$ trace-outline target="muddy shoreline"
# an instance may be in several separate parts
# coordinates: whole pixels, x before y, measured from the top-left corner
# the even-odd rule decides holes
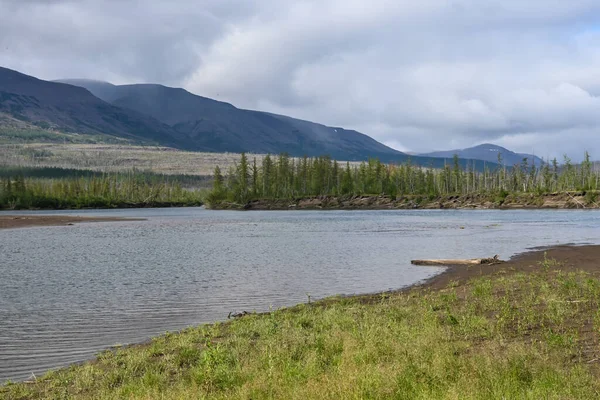
[[[0,215],[0,229],[11,229],[46,226],[66,226],[73,225],[77,223],[104,222],[133,221],[141,221],[145,219],[138,219],[114,217],[92,217],[72,216],[58,215],[54,216],[42,215]]]
[[[440,290],[446,288],[451,283],[459,285],[463,284],[472,278],[509,273],[529,273],[540,270],[541,264],[545,258],[555,260],[559,265],[558,269],[565,271],[584,271],[593,275],[600,276],[600,245],[575,245],[567,244],[538,249],[533,249],[516,255],[504,263],[488,265],[456,266],[450,266],[443,272],[419,284],[412,285],[399,291],[403,292],[417,289],[434,290]]]

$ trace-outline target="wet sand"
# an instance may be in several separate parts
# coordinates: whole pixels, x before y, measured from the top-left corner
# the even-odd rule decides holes
[[[4,216],[0,216],[0,229],[10,229],[31,227],[44,226],[63,226],[72,225],[76,223],[95,222],[137,221],[140,221],[144,219],[137,219],[113,217],[91,217],[71,216],[57,215],[53,216],[31,215],[8,215]]]

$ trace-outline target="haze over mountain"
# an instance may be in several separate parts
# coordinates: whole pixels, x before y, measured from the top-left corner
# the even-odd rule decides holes
[[[516,153],[505,148],[497,145],[487,143],[468,148],[445,151],[439,151],[419,154],[420,156],[442,158],[452,158],[456,154],[460,158],[481,160],[493,163],[498,163],[498,155],[501,154],[502,160],[504,165],[511,166],[522,163],[523,159],[526,158],[529,165],[534,164],[539,167],[544,161],[540,158],[530,154]]]

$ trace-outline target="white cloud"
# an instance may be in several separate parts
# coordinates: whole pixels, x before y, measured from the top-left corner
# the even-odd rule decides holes
[[[45,78],[82,77],[112,80],[118,82],[146,81],[183,86],[195,93],[231,102],[239,106],[278,112],[327,124],[357,129],[401,150],[423,151],[461,147],[492,140],[521,152],[538,149],[540,155],[560,157],[566,149],[579,159],[585,148],[600,157],[600,102],[600,4],[595,0],[566,1],[558,0],[453,0],[404,1],[392,0],[277,0],[143,1],[32,1],[0,0],[9,11],[0,13],[0,64]]]

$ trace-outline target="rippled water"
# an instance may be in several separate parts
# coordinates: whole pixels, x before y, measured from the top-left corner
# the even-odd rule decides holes
[[[416,258],[451,258],[489,256],[497,253],[507,258],[530,247],[567,243],[596,243],[600,235],[600,213],[581,211],[436,211],[218,212],[197,208],[74,212],[70,214],[135,217],[146,217],[148,221],[80,224],[73,226],[0,230],[0,381],[24,379],[52,368],[87,359],[108,346],[141,341],[168,330],[177,330],[190,325],[225,319],[230,311],[261,311],[306,301],[308,292],[313,297],[381,291],[400,288],[430,277],[442,269],[410,266],[410,260]]]

